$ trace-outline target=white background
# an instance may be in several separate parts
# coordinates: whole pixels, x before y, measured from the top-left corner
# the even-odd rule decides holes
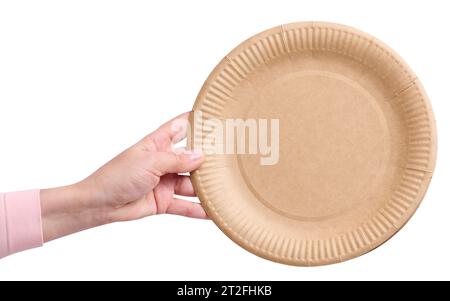
[[[312,268],[290,267],[263,260],[243,250],[231,241],[210,221],[194,220],[173,216],[156,216],[133,222],[112,224],[56,240],[40,248],[20,253],[0,260],[0,279],[93,280],[121,279],[162,280],[363,280],[449,279],[450,259],[450,201],[449,197],[450,159],[449,34],[450,20],[446,1],[270,1],[114,1],[0,1],[0,192],[65,185],[82,179],[112,157],[173,116],[190,109],[201,86],[211,70],[228,51],[248,37],[265,29],[288,22],[317,20],[343,23],[361,29],[381,39],[397,51],[410,65],[422,81],[432,102],[437,121],[439,142],[437,167],[429,190],[420,208],[410,221],[393,239],[366,255],[337,265]]]

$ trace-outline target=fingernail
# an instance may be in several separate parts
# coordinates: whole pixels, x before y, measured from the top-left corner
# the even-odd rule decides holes
[[[193,149],[195,150],[190,150],[186,152],[189,154],[191,160],[194,161],[199,160],[202,156],[202,151],[198,149]]]

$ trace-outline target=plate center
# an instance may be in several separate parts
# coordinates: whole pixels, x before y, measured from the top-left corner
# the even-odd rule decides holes
[[[259,201],[279,213],[288,217],[304,220],[328,218],[346,213],[369,202],[373,202],[370,192],[375,190],[383,175],[389,154],[389,135],[384,117],[375,99],[365,90],[352,80],[335,73],[320,71],[303,71],[284,75],[279,78],[275,78],[258,93],[259,97],[252,102],[246,109],[247,118],[279,119],[279,158],[277,163],[272,165],[261,165],[260,156],[246,154],[237,156],[240,170],[248,187]]]

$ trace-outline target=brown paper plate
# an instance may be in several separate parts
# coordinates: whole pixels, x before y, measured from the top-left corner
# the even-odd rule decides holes
[[[211,152],[212,144],[198,143],[193,147],[200,147],[207,153],[205,163],[191,175],[196,191],[209,216],[227,236],[247,250],[264,258],[287,264],[306,266],[336,263],[364,254],[385,242],[405,224],[419,206],[429,184],[435,163],[436,137],[433,113],[426,95],[419,81],[404,61],[387,46],[375,38],[355,29],[331,23],[310,22],[288,24],[267,30],[243,42],[224,58],[210,75],[200,92],[193,108],[194,112],[202,112],[202,119],[196,120],[191,115],[192,135],[189,140],[208,135],[207,123],[215,120],[223,123],[230,119],[279,121],[279,140],[278,160],[276,164],[261,165],[262,152],[234,154]],[[250,143],[250,134],[236,133],[235,141],[242,138]],[[215,147],[225,141],[216,141]]]

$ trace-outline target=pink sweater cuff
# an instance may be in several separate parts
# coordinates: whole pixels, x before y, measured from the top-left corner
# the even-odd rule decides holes
[[[42,246],[43,242],[41,218],[40,197],[40,190],[31,190],[28,191],[4,193],[0,193],[0,258],[24,250],[37,247]]]

